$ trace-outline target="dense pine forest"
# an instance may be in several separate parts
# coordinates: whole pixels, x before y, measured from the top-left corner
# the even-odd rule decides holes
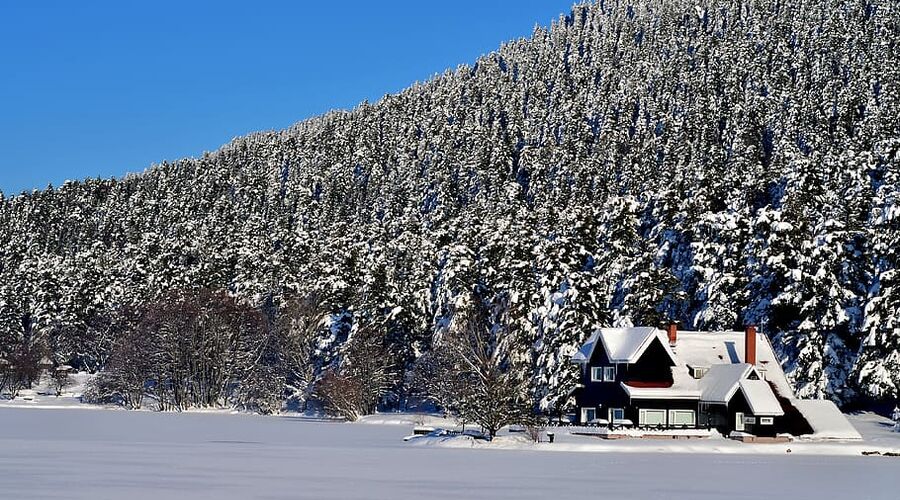
[[[684,329],[729,329],[752,323],[771,338],[799,395],[850,404],[897,398],[900,377],[900,4],[892,0],[734,0],[723,2],[668,0],[601,0],[576,6],[546,29],[395,95],[299,123],[288,130],[252,134],[200,158],[160,164],[123,179],[93,179],[0,199],[0,348],[6,385],[29,384],[40,357],[101,374],[89,397],[139,407],[227,406],[271,411],[316,400],[345,415],[406,406],[423,394],[444,407],[465,405],[441,400],[446,374],[465,369],[453,355],[475,356],[507,389],[503,397],[541,411],[564,410],[575,375],[567,359],[596,326],[681,324]]]

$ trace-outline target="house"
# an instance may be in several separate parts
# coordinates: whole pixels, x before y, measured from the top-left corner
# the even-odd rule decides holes
[[[582,367],[582,382],[574,393],[577,406],[576,419],[581,424],[650,428],[686,428],[715,429],[726,435],[734,431],[760,436],[774,436],[779,433],[809,434],[809,425],[791,402],[795,396],[767,338],[757,334],[755,327],[747,327],[744,332],[699,332],[679,331],[674,324],[665,330],[649,327],[621,328],[602,328],[596,331],[571,359]]]

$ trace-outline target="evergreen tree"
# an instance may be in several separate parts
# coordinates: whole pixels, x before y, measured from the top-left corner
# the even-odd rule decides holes
[[[892,399],[900,386],[900,314],[898,202],[900,120],[900,6],[897,2],[768,0],[734,2],[714,9],[671,0],[639,0],[629,3],[602,1],[581,4],[558,20],[477,60],[375,102],[313,118],[281,131],[249,134],[199,158],[162,163],[124,179],[90,179],[0,199],[0,357],[20,365],[18,378],[27,385],[35,356],[93,371],[111,370],[133,354],[119,351],[117,341],[147,324],[122,321],[123,310],[157,307],[168,298],[213,291],[265,316],[249,393],[228,393],[227,404],[265,400],[272,390],[263,380],[283,380],[285,393],[299,402],[325,374],[340,374],[352,336],[363,326],[388,348],[398,375],[379,402],[400,407],[408,401],[418,359],[434,351],[433,340],[448,332],[460,303],[476,289],[489,310],[485,321],[512,337],[509,355],[527,382],[532,406],[548,412],[561,409],[577,374],[566,359],[596,326],[680,322],[687,328],[724,329],[755,322],[769,336],[800,393],[848,403],[857,398]],[[279,315],[307,297],[316,297],[315,335],[286,334]],[[175,366],[193,348],[158,335],[154,366]],[[281,366],[297,353],[313,362]]]

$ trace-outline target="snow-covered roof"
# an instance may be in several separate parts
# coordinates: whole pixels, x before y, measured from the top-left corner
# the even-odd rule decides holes
[[[696,400],[701,397],[701,390],[698,386],[697,381],[685,370],[673,369],[673,384],[668,387],[638,387],[621,382],[621,386],[628,396],[632,399],[679,399]]]
[[[813,433],[809,438],[811,439],[861,440],[862,436],[837,407],[833,402],[826,400],[802,400],[792,399],[791,404],[799,410],[813,429]]]
[[[767,381],[759,380],[744,379],[740,381],[740,390],[744,395],[751,409],[754,416],[781,416],[785,414]]]
[[[697,381],[701,391],[701,399],[705,402],[727,404],[735,394],[742,380],[746,378],[752,370],[752,365],[744,363],[737,364],[720,364],[711,366],[705,376]]]
[[[751,365],[744,362],[744,346],[745,332],[711,332],[677,331],[676,345],[670,346],[667,335],[664,331],[654,328],[604,328],[597,330],[572,358],[573,362],[585,364],[592,358],[597,344],[602,345],[613,363],[636,363],[655,339],[659,339],[674,364],[672,371],[673,383],[669,386],[659,386],[621,383],[621,387],[631,399],[693,399],[713,403],[727,404],[746,381],[745,398],[753,400],[750,407],[760,411],[759,415],[767,416],[783,414],[778,400],[769,383],[773,385],[777,393],[787,398],[794,397],[793,392],[767,338],[757,333],[757,365]],[[689,367],[708,367],[707,373],[699,380],[692,376]],[[751,373],[755,373],[759,380],[749,380]]]
[[[669,346],[666,334],[660,330],[650,327],[636,327],[632,328],[602,328],[597,330],[572,358],[572,362],[585,363],[592,358],[594,350],[599,343],[603,346],[608,357],[612,363],[636,363],[655,339],[659,340],[671,359],[675,362],[675,356]]]
[[[696,366],[713,367],[719,365],[745,364],[744,342],[745,332],[739,331],[700,332],[696,331],[677,331],[677,343],[672,349],[680,365],[673,369],[678,370],[682,366]],[[794,397],[793,390],[787,379],[769,340],[763,333],[757,333],[756,338],[757,347],[756,352],[757,362],[755,367],[761,378],[772,383],[779,394],[786,398]]]
[[[577,363],[586,363],[590,360],[594,347],[598,340],[598,333],[594,332],[591,336],[579,349],[571,358],[571,361]]]

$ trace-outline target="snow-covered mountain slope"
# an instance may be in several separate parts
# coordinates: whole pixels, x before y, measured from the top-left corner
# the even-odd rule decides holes
[[[306,121],[286,130],[243,137],[204,157],[163,164],[126,179],[90,180],[1,200],[0,209],[0,348],[5,355],[46,345],[58,361],[100,367],[119,334],[111,325],[120,307],[155,300],[177,289],[225,289],[247,302],[274,310],[288,298],[316,294],[330,318],[320,333],[321,364],[327,364],[356,321],[376,323],[408,368],[450,321],[457,300],[474,288],[507,324],[520,358],[528,360],[535,398],[547,408],[568,392],[573,380],[568,358],[596,325],[654,325],[675,318],[687,329],[729,329],[740,323],[756,323],[772,340],[799,395],[848,402],[860,397],[895,398],[900,380],[900,93],[900,6],[890,0],[741,0],[727,5],[665,0],[600,0],[577,6],[549,29],[538,28],[530,39],[513,41],[475,62],[372,104]]]

